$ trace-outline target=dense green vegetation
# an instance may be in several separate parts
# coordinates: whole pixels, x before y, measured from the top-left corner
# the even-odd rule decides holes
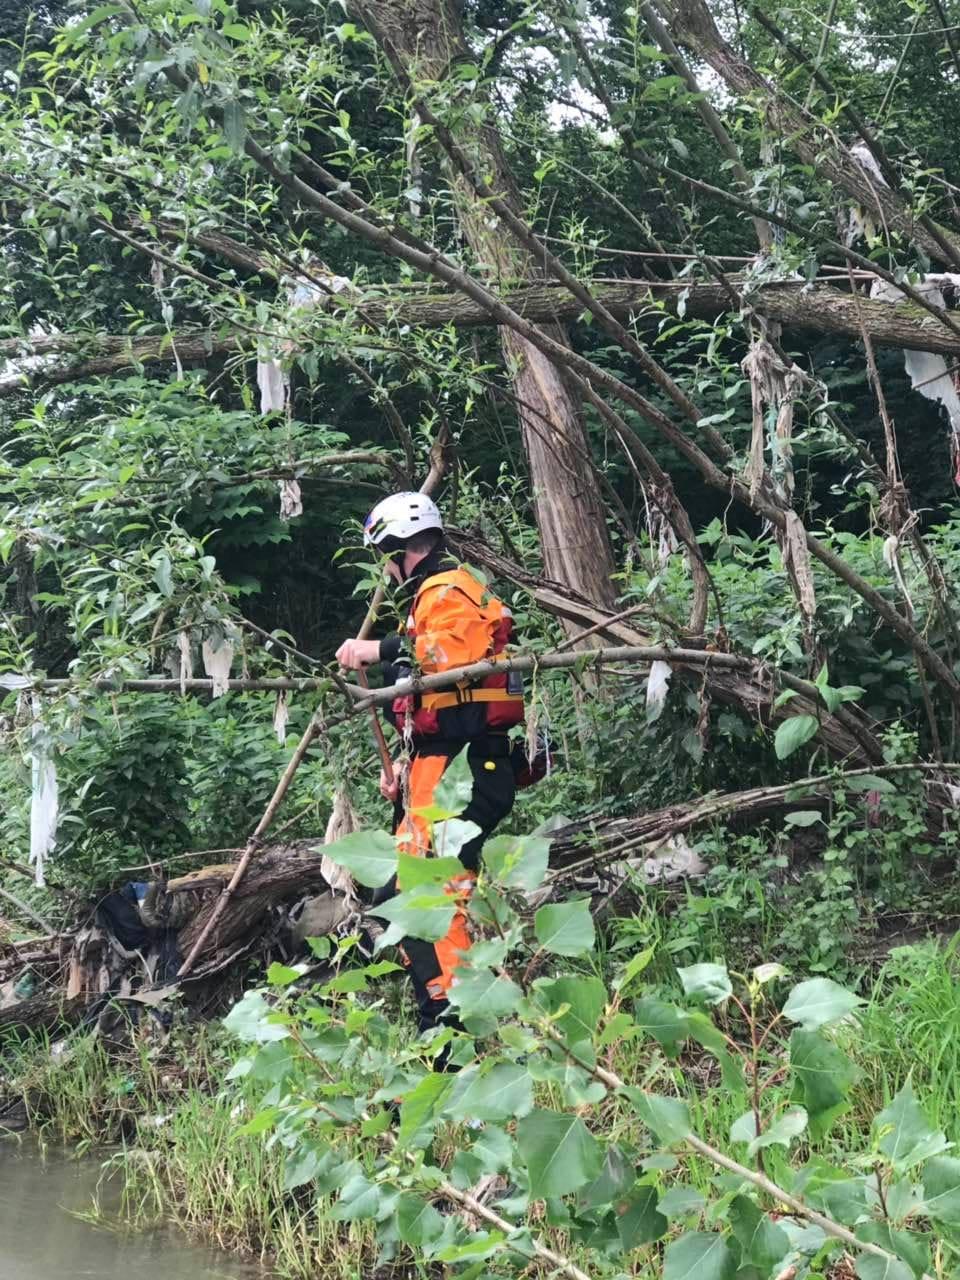
[[[0,17],[0,769],[1,1092],[22,1092],[41,1131],[89,1146],[119,1141],[131,1217],[165,1216],[272,1259],[281,1275],[369,1274],[379,1266],[471,1280],[530,1273],[752,1280],[947,1277],[960,1267],[956,1038],[960,513],[957,505],[958,357],[960,18],[945,0],[764,10],[721,1],[490,3],[486,0],[142,0],[6,5]],[[530,657],[528,735],[549,727],[559,763],[488,844],[469,969],[452,992],[467,1031],[416,1042],[390,948],[363,959],[356,935],[325,937],[266,969],[247,953],[204,994],[186,984],[164,998],[171,1026],[147,1013],[94,1035],[44,1014],[45,1034],[5,1033],[17,1001],[56,1004],[68,973],[19,959],[32,945],[73,946],[109,889],[260,849],[249,842],[302,733],[316,734],[278,815],[285,837],[321,841],[336,800],[348,795],[363,830],[325,851],[369,890],[400,877],[387,917],[397,935],[440,936],[451,863],[400,858],[387,834],[369,725],[330,661],[337,641],[356,630],[383,568],[360,548],[359,520],[380,494],[431,483],[459,554],[497,582]],[[612,881],[548,870],[549,856],[657,856],[679,835],[706,866],[694,880],[652,885],[637,864]],[[455,856],[465,787],[454,771],[447,788],[445,854]],[[59,795],[45,833],[40,792],[55,770]],[[645,816],[668,805],[654,837],[633,838]],[[459,1073],[430,1070],[449,1041]],[[584,648],[574,667],[549,666],[571,644]],[[214,688],[218,652],[233,684]]]

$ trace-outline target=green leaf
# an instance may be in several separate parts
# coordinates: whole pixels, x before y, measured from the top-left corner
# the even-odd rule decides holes
[[[453,818],[461,814],[472,798],[474,780],[468,757],[469,747],[465,747],[448,765],[434,790],[431,811],[434,815],[433,820]]]
[[[449,991],[449,1002],[459,1010],[461,1019],[480,1018],[497,1019],[515,1011],[523,994],[521,989],[508,975],[485,969],[469,969],[461,966]]]
[[[762,986],[769,982],[786,976],[787,972],[786,968],[782,965],[778,963],[765,963],[755,967],[752,972],[753,979],[758,985]]]
[[[721,1235],[707,1232],[692,1232],[668,1244],[664,1255],[662,1280],[732,1280],[737,1268],[735,1258]]]
[[[930,1256],[929,1237],[919,1233],[895,1228],[889,1222],[873,1221],[857,1225],[855,1232],[857,1239],[880,1246],[907,1264],[913,1276],[918,1277],[923,1276],[930,1266]]]
[[[611,1203],[628,1192],[633,1186],[636,1180],[636,1171],[634,1165],[617,1144],[610,1144],[606,1151],[600,1172],[596,1179],[583,1189],[578,1196],[578,1203],[585,1208],[597,1208]]]
[[[652,1186],[644,1185],[636,1188],[625,1197],[614,1204],[616,1225],[623,1249],[629,1251],[662,1238],[668,1229],[668,1219],[658,1211],[656,1190]]]
[[[659,1211],[669,1219],[674,1219],[699,1214],[705,1207],[706,1202],[702,1194],[691,1186],[674,1184],[661,1196],[658,1206]]]
[[[296,1149],[287,1156],[284,1165],[284,1189],[289,1191],[306,1184],[312,1180],[320,1169],[326,1150],[312,1145],[298,1145]]]
[[[914,1273],[906,1263],[894,1258],[885,1259],[872,1255],[864,1254],[857,1258],[855,1265],[856,1274],[859,1280],[915,1280]]]
[[[809,715],[799,715],[790,717],[782,722],[776,731],[774,744],[776,757],[781,760],[787,758],[813,737],[817,733],[819,725],[816,717]]]
[[[542,948],[554,954],[572,957],[581,955],[594,948],[595,932],[588,899],[581,899],[542,907],[535,913],[534,924],[536,937]]]
[[[463,876],[464,866],[456,856],[444,857],[424,857],[400,851],[397,856],[397,882],[400,890],[405,891],[426,886],[442,887],[458,876]]]
[[[405,1147],[413,1145],[415,1139],[419,1139],[425,1126],[432,1126],[441,1103],[452,1087],[453,1080],[450,1075],[442,1073],[429,1073],[404,1098],[400,1107],[400,1121],[397,1137],[398,1146]],[[418,1140],[417,1145],[423,1144]]]
[[[452,1092],[443,1110],[451,1120],[503,1121],[528,1115],[533,1105],[533,1083],[529,1068],[526,1064],[497,1063],[489,1070],[478,1067],[469,1067],[457,1073]]]
[[[841,776],[842,785],[852,792],[859,793],[874,791],[880,794],[896,794],[897,788],[890,780],[880,776],[869,774],[862,774],[854,776]]]
[[[481,834],[481,829],[475,822],[454,818],[434,822],[432,835],[433,845],[444,861],[459,860],[459,854],[467,844]],[[463,865],[459,867],[462,874]]]
[[[370,908],[370,913],[390,921],[390,927],[378,940],[377,949],[400,942],[405,936],[430,941],[437,941],[448,933],[457,909],[455,899],[442,892],[431,892],[421,889],[403,893],[378,906]]]
[[[363,1174],[357,1173],[349,1179],[343,1187],[337,1202],[331,1211],[331,1216],[338,1221],[356,1221],[376,1218],[380,1209],[381,1189],[376,1184],[369,1181]]]
[[[275,962],[268,967],[266,974],[266,981],[273,986],[287,986],[298,980],[303,975],[298,969]]]
[[[290,1035],[287,1027],[270,1021],[270,1016],[275,1012],[258,990],[246,993],[223,1020],[224,1028],[242,1040],[249,1042],[267,1043],[284,1039]]]
[[[520,1155],[528,1170],[531,1196],[537,1199],[559,1197],[575,1191],[597,1176],[602,1163],[602,1148],[578,1116],[544,1110],[535,1110],[520,1121],[517,1127],[517,1142]]]
[[[924,1200],[922,1211],[924,1215],[952,1226],[960,1226],[960,1159],[946,1156],[935,1156],[925,1163],[922,1174]]]
[[[441,1214],[431,1205],[420,1197],[411,1193],[402,1193],[397,1203],[397,1229],[400,1241],[416,1248],[422,1248],[433,1243],[442,1236],[444,1228],[444,1220]]]
[[[785,1231],[768,1217],[750,1198],[744,1195],[738,1195],[733,1198],[728,1209],[728,1218],[734,1235],[741,1245],[743,1261],[758,1267],[764,1274],[769,1274],[774,1266],[781,1261],[790,1250],[790,1241]]]
[[[803,828],[807,828],[823,820],[823,816],[819,810],[798,810],[789,813],[785,816],[784,821],[785,825]]]
[[[702,963],[677,970],[685,993],[689,997],[714,1005],[721,1003],[733,993],[727,969],[725,964]]]
[[[251,35],[250,28],[242,24],[234,23],[228,23],[221,28],[222,34],[233,40],[240,42],[245,42],[249,40]]]
[[[568,1047],[572,1049],[584,1042],[593,1043],[606,1003],[606,991],[603,984],[597,977],[565,977],[553,980],[541,980],[536,983],[533,994],[536,1002],[550,1014],[555,1014],[566,1005],[566,1011],[556,1018],[554,1024]]]
[[[663,1047],[671,1057],[675,1055],[679,1044],[689,1036],[689,1025],[687,1015],[675,1006],[653,997],[643,997],[635,1002],[634,1014],[637,1025],[641,1031],[654,1037]]]
[[[329,845],[315,847],[315,851],[324,853],[337,865],[346,867],[359,882],[368,888],[379,888],[386,884],[397,871],[398,857],[395,837],[387,832],[379,830],[354,832]]]
[[[816,1141],[823,1137],[833,1122],[849,1107],[848,1094],[858,1075],[857,1070],[844,1053],[817,1032],[796,1028],[790,1038],[790,1062],[793,1074],[797,1082],[799,1098],[809,1115],[811,1137]]]
[[[863,1003],[862,999],[828,978],[816,978],[801,983],[792,990],[782,1011],[786,1018],[801,1025],[804,1030],[812,1031],[843,1018]]]
[[[688,1136],[692,1131],[687,1104],[681,1100],[651,1093],[630,1086],[622,1090],[633,1104],[642,1123],[662,1140],[666,1144],[671,1145]]]
[[[551,840],[536,836],[517,836],[505,835],[495,837],[485,842],[482,851],[482,864],[486,874],[506,887],[527,891],[532,891],[540,886],[546,874]]]
[[[619,992],[621,996],[625,995],[630,986],[647,968],[655,955],[656,948],[652,946],[646,948],[635,954],[625,966],[623,971],[613,984],[615,990]]]
[[[756,1125],[756,1119],[753,1111],[747,1111],[733,1123],[730,1133],[730,1142],[748,1142],[748,1156],[754,1155],[757,1151],[773,1145],[789,1146],[793,1139],[800,1135],[807,1128],[807,1113],[803,1108],[793,1107],[784,1112],[777,1120],[767,1126],[758,1135]]]
[[[898,1168],[905,1169],[942,1152],[949,1145],[944,1134],[931,1126],[915,1097],[909,1079],[888,1106],[874,1118],[874,1128],[879,1137],[878,1148]]]

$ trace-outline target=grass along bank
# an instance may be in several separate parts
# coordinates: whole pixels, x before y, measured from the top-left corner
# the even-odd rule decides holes
[[[54,1054],[46,1043],[5,1052],[5,1086],[23,1089],[32,1125],[44,1139],[89,1147],[117,1146],[105,1155],[105,1169],[124,1178],[123,1213],[142,1226],[164,1217],[226,1249],[265,1259],[283,1278],[306,1280],[322,1272],[340,1277],[366,1276],[375,1271],[380,1251],[371,1222],[340,1220],[331,1199],[317,1194],[313,1180],[291,1188],[283,1140],[265,1141],[256,1121],[269,1080],[243,1076],[227,1079],[236,1056],[236,1042],[219,1026],[182,1028],[161,1042],[146,1024],[122,1050],[78,1034],[61,1043]],[[897,950],[863,991],[866,1004],[837,1033],[858,1074],[850,1093],[850,1109],[824,1138],[788,1148],[773,1145],[764,1152],[766,1172],[776,1181],[789,1181],[791,1170],[813,1157],[841,1168],[849,1151],[868,1148],[871,1122],[909,1078],[925,1113],[950,1141],[960,1141],[960,935],[947,944],[925,943]],[[722,1084],[715,1059],[684,1046],[672,1060],[653,1039],[635,1039],[612,1047],[604,1062],[628,1083],[687,1098],[696,1133],[723,1149],[741,1109]],[[661,1160],[660,1196],[674,1226],[701,1227],[716,1171],[696,1154]],[[609,1096],[587,1121],[616,1135],[620,1145],[641,1155],[649,1147],[648,1135],[616,1097]],[[446,1125],[436,1133],[430,1155],[449,1174],[471,1134],[460,1125]],[[660,1273],[659,1246],[631,1252],[629,1273],[651,1279]],[[342,1135],[338,1154],[343,1163],[363,1163],[368,1145],[360,1136]],[[766,1091],[765,1106],[786,1107],[791,1100],[785,1074]],[[536,1085],[538,1106],[563,1106],[560,1086],[548,1081]],[[395,1272],[413,1264],[402,1245],[391,1262]],[[403,1033],[396,1029],[396,1051],[403,1051]]]

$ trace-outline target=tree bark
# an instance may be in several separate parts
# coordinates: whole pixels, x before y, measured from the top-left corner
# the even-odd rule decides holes
[[[862,323],[875,345],[929,351],[960,359],[960,339],[910,301],[892,304],[850,294],[826,284],[807,286],[800,281],[768,283],[744,296],[744,306],[782,325],[860,340]],[[82,336],[64,335],[0,340],[0,361],[47,356],[51,364],[17,373],[9,371],[0,380],[0,398],[12,396],[33,385],[51,385],[110,373],[139,364],[174,361],[174,346],[166,335],[131,338],[106,333]],[[612,314],[658,323],[662,314],[658,303],[674,314],[682,302],[685,315],[709,319],[730,310],[730,296],[720,284],[623,279],[590,283],[591,291]],[[424,290],[388,297],[362,297],[363,322],[387,330],[393,326],[473,328],[491,325],[490,313],[465,295]],[[504,301],[526,319],[547,324],[576,320],[584,308],[562,286],[538,280],[504,293]],[[184,365],[203,363],[212,358],[252,352],[252,344],[245,335],[218,336],[211,333],[188,331],[175,336],[176,353]],[[338,315],[355,308],[341,293],[334,304]],[[732,274],[727,280],[736,289],[742,278]]]
[[[578,399],[557,366],[522,336],[505,328],[500,331],[503,354],[519,403],[519,416],[545,570],[552,577],[600,604],[612,604],[615,594],[611,579],[615,567],[606,531],[605,514]],[[362,21],[368,13],[404,59],[412,80],[441,81],[455,62],[471,57],[463,31],[461,5],[455,0],[354,0],[354,7]],[[542,275],[531,255],[516,247],[487,208],[478,201],[462,177],[448,164],[447,173],[456,203],[461,230],[475,256],[496,283],[533,280]],[[491,184],[518,212],[522,206],[495,128],[483,124],[462,142],[476,153],[479,166],[490,175]],[[565,334],[552,324],[546,330],[555,341],[566,342]]]

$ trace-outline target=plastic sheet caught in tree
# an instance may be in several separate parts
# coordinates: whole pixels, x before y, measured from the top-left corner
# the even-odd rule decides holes
[[[948,415],[954,434],[960,436],[960,398],[954,373],[950,370],[943,355],[924,351],[904,350],[905,370],[913,388],[926,398],[943,405]],[[938,273],[928,275],[913,285],[914,289],[928,301],[941,308],[946,306],[945,293],[960,292],[960,273]],[[896,304],[904,301],[904,294],[893,285],[878,279],[871,288],[871,297],[877,300]]]
[[[212,681],[212,697],[217,698],[228,692],[230,674],[234,653],[234,643],[225,637],[221,637],[215,644],[209,640],[204,640],[202,648],[203,663],[205,672]]]
[[[47,750],[39,696],[33,695],[31,702],[33,717],[32,729],[31,772],[32,784],[30,834],[30,861],[35,869],[35,883],[39,888],[45,885],[44,866],[45,860],[55,847],[58,819],[58,783],[55,765]]]
[[[282,521],[288,521],[303,515],[303,508],[300,481],[286,479],[278,481],[280,500],[280,507],[279,516]]]

